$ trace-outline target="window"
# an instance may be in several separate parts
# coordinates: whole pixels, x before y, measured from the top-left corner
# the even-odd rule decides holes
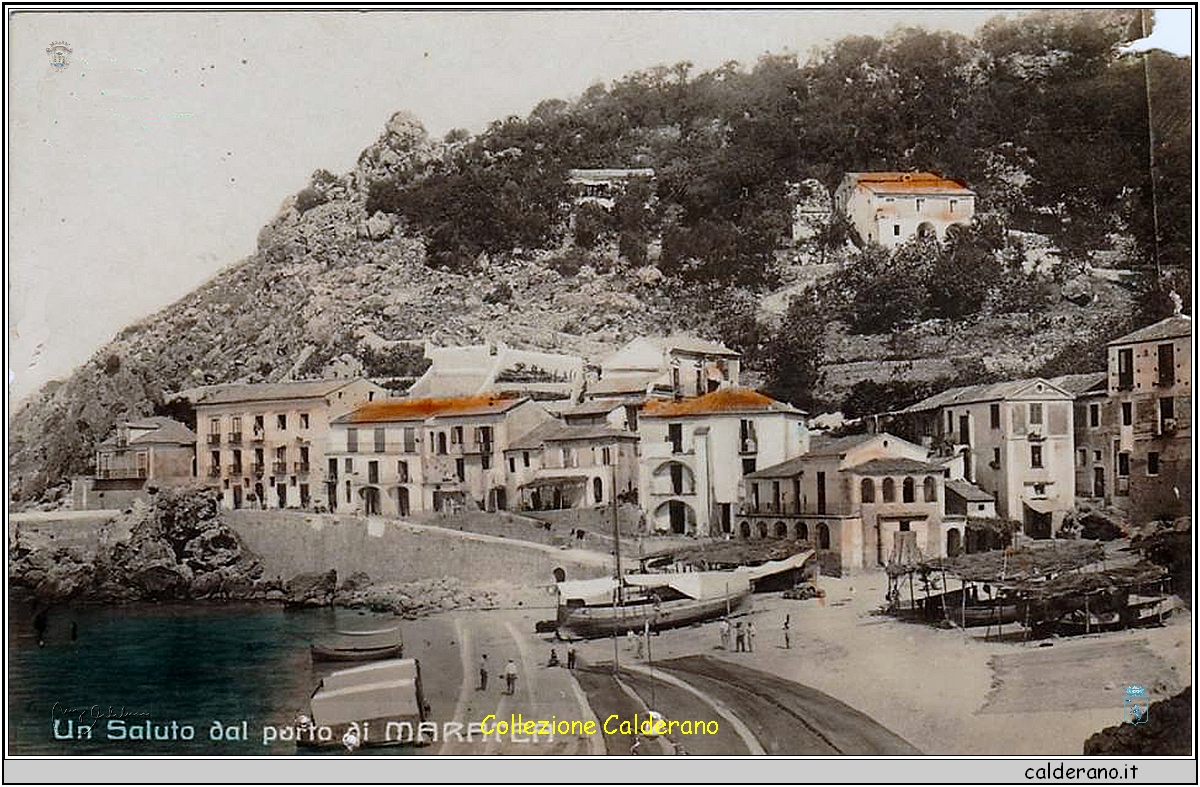
[[[739,444],[741,453],[753,453],[757,451],[757,442],[754,422],[743,418],[740,422],[740,431]]]
[[[866,503],[871,503],[875,502],[875,485],[873,479],[869,478],[865,478],[861,480],[860,490],[861,502]]]
[[[574,466],[573,458],[573,454],[571,450],[568,446],[562,446],[560,449],[561,465],[559,466],[566,468]]]
[[[490,469],[492,466],[492,460],[493,454],[489,451],[483,451],[481,454],[481,465],[482,469]]]
[[[368,394],[368,402],[373,401],[374,396],[375,392],[373,391],[369,391]],[[339,392],[339,399],[341,395]]]
[[[220,434],[220,418],[210,418],[210,434],[216,435]]]
[[[1043,422],[1043,405],[1040,403],[1029,403],[1029,421],[1031,426],[1036,425],[1041,425]]]
[[[923,208],[923,204],[925,200],[921,198],[915,198],[915,207],[917,212],[920,212]]]
[[[407,461],[400,460],[397,464],[397,475],[399,483],[409,483],[409,469]]]
[[[998,447],[993,447],[993,454],[992,465],[993,469],[999,469],[1001,462],[1001,449]]]
[[[386,436],[384,428],[375,428],[373,431],[373,435],[374,451],[377,453],[384,453],[386,446]]]
[[[437,452],[439,455],[443,455],[447,454],[447,447],[446,432],[438,432],[436,441],[437,443]]]
[[[368,483],[375,484],[379,483],[379,465],[378,461],[370,461],[368,464]]]
[[[1102,451],[1095,449],[1093,458],[1095,462],[1099,463],[1103,461]]]
[[[347,457],[344,461],[344,471],[348,474],[353,472],[353,459]]]
[[[1086,448],[1081,448],[1083,449],[1079,449],[1079,458],[1078,462],[1080,466],[1086,465],[1088,461],[1088,452]]]
[[[1044,498],[1046,495],[1046,483],[1036,483],[1032,485],[1033,492],[1033,496],[1039,498]]]
[[[826,476],[824,472],[818,472],[816,477],[817,491],[817,513],[822,514],[826,513]]]
[[[511,456],[508,459],[509,473],[515,473],[516,467],[516,462],[515,457]]]
[[[1159,399],[1160,432],[1168,433],[1174,430],[1175,426],[1175,418],[1174,397],[1164,397]]]
[[[888,503],[895,502],[895,486],[894,481],[890,478],[885,478],[882,483],[882,492],[883,502]]]
[[[1175,373],[1174,346],[1172,342],[1165,344],[1160,344],[1157,349],[1158,361],[1158,386],[1170,386],[1174,384],[1175,380]]]
[[[924,480],[923,484],[924,488],[924,498],[925,502],[936,502],[938,497],[937,490],[937,482],[935,478],[931,476],[927,476]]]
[[[351,487],[351,483],[348,479],[345,483],[345,502],[350,503],[352,499]]]
[[[465,459],[460,458],[455,461],[456,471],[456,476],[460,482],[465,482]]]
[[[1133,351],[1131,347],[1127,349],[1120,349],[1118,352],[1118,390],[1131,390],[1133,386],[1134,371],[1133,370]]]
[[[523,466],[526,468],[530,467],[530,455],[528,451],[524,451],[522,456],[523,460]]]
[[[1126,477],[1130,475],[1130,456],[1128,452],[1120,452],[1117,456],[1117,475],[1119,476]]]
[[[998,403],[990,404],[989,410],[990,420],[990,428],[996,430],[1001,428],[1001,415],[1000,406]]]
[[[253,430],[256,435],[261,435],[264,431],[264,416],[260,414],[254,416]]]
[[[954,428],[954,416],[953,411],[948,410],[946,413],[946,433],[949,434],[953,432]]]
[[[1132,426],[1132,402],[1121,402],[1122,426]]]
[[[901,233],[901,229],[899,224],[893,224],[893,237],[899,237]]]
[[[911,503],[915,501],[915,484],[914,479],[910,477],[905,477],[902,483],[902,500],[906,503]]]
[[[242,421],[240,416],[233,416],[231,419],[231,431],[236,433],[240,433],[242,428]]]
[[[463,443],[463,427],[457,426],[451,430],[451,445],[459,445]]]
[[[675,462],[669,466],[672,494],[678,495],[683,494],[683,465]]]
[[[211,466],[215,468],[219,468],[221,463],[220,459],[221,455],[220,451],[212,451],[211,453],[210,460]]]
[[[599,477],[593,478],[593,498],[595,503],[601,503],[603,500],[603,485],[602,481]]]
[[[352,453],[356,453],[358,450],[358,430],[355,428],[347,428],[347,452]]]
[[[1097,402],[1089,405],[1089,426],[1092,428],[1096,428],[1101,425],[1100,416],[1100,406]]]
[[[742,471],[743,475],[755,472],[757,468],[757,461],[755,457],[746,457],[742,459]]]
[[[476,433],[476,439],[477,441],[485,451],[490,451],[493,440],[492,437],[492,427],[488,426],[482,426],[477,428]]]
[[[672,444],[672,453],[682,453],[682,443],[683,439],[682,428],[682,424],[676,423],[668,424],[668,433],[667,440]]]
[[[611,458],[611,447],[602,447],[602,464],[607,465],[612,463]]]
[[[310,428],[310,419],[308,413],[299,413],[300,424],[300,428],[306,430]]]
[[[953,214],[955,211],[957,203],[957,200],[953,199],[949,199],[949,213]]]
[[[971,445],[970,434],[970,419],[969,414],[964,414],[959,417],[959,443],[966,445]]]
[[[403,431],[403,449],[405,453],[415,453],[415,442],[416,440],[415,429],[411,427],[406,427]]]
[[[1149,452],[1147,456],[1147,476],[1157,476],[1159,473],[1159,464],[1160,456],[1158,452]]]
[[[1030,459],[1031,467],[1037,469],[1043,467],[1043,462],[1042,447],[1039,445],[1032,445],[1030,448]]]
[[[280,430],[287,430],[287,414],[282,414],[277,414],[277,428]]]

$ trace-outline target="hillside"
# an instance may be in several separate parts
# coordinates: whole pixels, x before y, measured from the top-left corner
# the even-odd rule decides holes
[[[1145,180],[1131,161],[1129,138],[1099,132],[1082,142],[1077,128],[1047,132],[1067,88],[1107,106],[1097,128],[1144,116],[1145,93],[1123,94],[1115,107],[1110,82],[1138,86],[1142,72],[1111,54],[1127,18],[1107,11],[1102,26],[1054,15],[988,27],[977,41],[907,29],[886,40],[849,38],[802,66],[790,58],[765,58],[750,71],[732,65],[692,77],[684,64],[596,87],[574,102],[545,101],[526,119],[508,118],[475,137],[460,131],[432,141],[416,118],[398,112],[348,174],[317,173],[260,233],[257,250],[176,303],[122,331],[68,379],[48,384],[10,416],[10,477],[14,498],[35,500],[73,474],[89,472],[93,447],[121,420],[162,409],[170,392],[206,383],[319,376],[332,359],[355,354],[374,377],[401,377],[419,370],[419,358],[380,350],[396,339],[456,343],[487,339],[596,357],[637,335],[687,329],[743,350],[750,381],[768,384],[774,394],[813,406],[837,405],[857,380],[961,380],[980,374],[1019,375],[1085,357],[1141,315],[1134,290],[1085,276],[1086,265],[1104,254],[1112,267],[1145,266]],[[1048,203],[1056,212],[1040,237],[1061,251],[1061,267],[1025,274],[1026,251],[1002,239],[995,253],[972,248],[976,234],[945,250],[913,248],[931,305],[865,328],[854,312],[855,299],[904,303],[909,296],[878,276],[878,294],[854,282],[869,260],[831,231],[795,253],[801,265],[780,263],[775,252],[788,226],[787,182],[812,176],[831,186],[843,171],[870,166],[941,169],[971,182],[996,221],[1019,227]],[[869,78],[858,107],[833,101],[850,58],[887,69],[887,85],[927,86],[937,74],[952,75],[950,93],[979,141],[946,131],[944,145],[919,125],[879,126],[881,109],[902,117],[918,110],[920,90],[901,90],[900,104]],[[587,234],[568,222],[567,167],[601,165],[654,166],[660,174],[655,193],[620,203]],[[1005,255],[1007,268],[988,280],[971,307],[942,318],[937,299],[946,282],[976,282]],[[1024,109],[1029,122],[977,112],[1016,79],[1039,97]],[[1189,121],[1165,112],[1164,157],[1190,163]],[[1164,220],[1164,255],[1190,259],[1190,237]],[[1163,166],[1166,217],[1190,197]],[[1056,180],[1070,164],[1085,173],[1067,199]],[[793,315],[786,302],[809,283],[810,311]],[[804,265],[819,252],[833,278],[815,278]],[[824,374],[786,377],[810,358]],[[1073,54],[1081,61],[1065,77],[1061,60]],[[1190,280],[1182,267],[1175,284],[1187,294]],[[1186,77],[1188,60],[1165,64]],[[1113,167],[1096,168],[1088,162],[1112,159]],[[864,138],[847,147],[846,130]],[[1026,137],[1030,122],[1043,129]]]

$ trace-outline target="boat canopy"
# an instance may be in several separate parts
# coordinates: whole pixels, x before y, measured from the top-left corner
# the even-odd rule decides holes
[[[647,591],[657,588],[668,587],[687,597],[698,600],[708,600],[749,591],[751,579],[759,577],[748,571],[711,571],[707,572],[680,572],[637,574],[625,574],[624,579],[625,586],[638,588]],[[581,600],[588,605],[611,604],[616,586],[615,578],[607,577],[598,579],[565,581],[557,584],[560,601]]]
[[[384,718],[410,717],[420,718],[421,711],[415,681],[411,679],[402,679],[359,684],[333,690],[321,689],[311,699],[312,720],[319,726],[331,726]]]
[[[321,685],[321,690],[332,691],[367,684],[403,680],[416,680],[419,674],[416,659],[389,659],[357,667],[336,671],[323,679]]]

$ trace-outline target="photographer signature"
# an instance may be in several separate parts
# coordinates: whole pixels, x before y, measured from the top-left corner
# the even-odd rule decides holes
[[[136,717],[143,717],[147,718],[151,715],[147,712],[128,710],[122,705],[119,709],[109,705],[107,709],[99,705],[93,705],[86,707],[66,707],[56,701],[52,707],[51,716],[53,721],[62,718],[72,718],[81,723],[91,720],[108,719],[122,719]]]

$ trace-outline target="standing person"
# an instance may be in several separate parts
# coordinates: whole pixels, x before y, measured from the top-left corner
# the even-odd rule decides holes
[[[627,649],[634,650],[636,646],[635,643],[637,636],[632,629],[627,630],[626,639]]]
[[[719,624],[720,640],[720,648],[726,651],[729,651],[731,630],[730,624],[727,618],[723,618]]]
[[[752,619],[746,623],[746,640],[749,652],[754,652],[754,647],[755,629]]]
[[[569,646],[567,654],[567,668],[574,671],[576,663],[576,652],[574,646]]]
[[[505,666],[504,673],[507,689],[507,694],[512,695],[515,693],[515,686],[517,679],[517,666],[514,660],[509,659]]]
[[[742,622],[738,621],[735,626],[735,652],[744,652],[746,648],[745,645],[745,631]]]
[[[487,691],[488,677],[489,674],[488,667],[487,655],[483,653],[479,668],[480,682],[478,691]]]
[[[790,614],[787,614],[782,626],[784,642],[784,649],[791,649],[790,620]]]

